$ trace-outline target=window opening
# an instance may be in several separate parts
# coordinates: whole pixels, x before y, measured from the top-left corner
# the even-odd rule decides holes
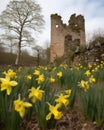
[[[58,28],[59,28],[59,25],[57,23],[55,27]]]

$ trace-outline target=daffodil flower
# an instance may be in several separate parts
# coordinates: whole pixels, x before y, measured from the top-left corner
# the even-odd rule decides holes
[[[39,85],[41,83],[44,82],[45,79],[43,74],[39,75],[39,77],[35,80],[37,80]]]
[[[52,77],[49,79],[51,83],[54,83],[55,82],[55,78]]]
[[[68,100],[69,96],[70,95],[64,95],[61,93],[57,99],[55,101],[61,105],[63,104],[63,105],[67,106],[69,103],[69,98]]]
[[[88,81],[85,81],[83,80],[77,85],[81,87],[80,88],[84,89],[84,91],[87,91],[89,89],[89,85]]]
[[[11,69],[10,68],[7,72],[5,71],[2,73],[5,74],[6,78],[7,76],[11,78],[16,78],[17,77],[15,72]]]
[[[27,75],[27,79],[31,80],[32,78],[32,76],[31,75]]]
[[[22,68],[21,66],[16,70],[19,72],[21,72]]]
[[[92,74],[90,78],[89,79],[90,84],[91,83],[95,83],[96,81],[96,80],[93,76]]]
[[[39,76],[40,75],[40,71],[38,70],[34,70],[36,71],[32,74]]]
[[[41,100],[43,96],[43,92],[45,91],[41,90],[40,91],[40,87],[36,88],[33,87],[30,89],[29,98],[31,98],[33,103],[37,102],[35,101],[37,100]]]
[[[72,90],[70,89],[66,90],[65,89],[65,94],[69,95],[70,97]]]
[[[92,68],[92,65],[90,64],[87,65],[89,66],[87,67]]]
[[[62,112],[58,111],[59,107],[60,109],[60,104],[58,104],[55,106],[52,105],[48,103],[50,112],[49,113],[46,117],[46,120],[49,120],[53,114],[55,116],[53,117],[57,120],[61,119],[62,115]]]
[[[62,72],[58,72],[57,75],[60,79],[63,75]]]
[[[44,70],[48,70],[47,66],[46,68],[45,66]]]
[[[85,73],[86,77],[87,76],[91,75],[90,69],[89,71],[88,69]]]
[[[19,112],[19,113],[22,118],[25,114],[25,109],[33,106],[31,105],[33,104],[31,104],[27,102],[25,102],[19,99],[15,100],[14,103],[15,111]]]
[[[10,94],[12,90],[12,87],[15,87],[18,83],[16,81],[12,81],[11,82],[10,77],[6,76],[5,78],[0,78],[1,84],[0,89],[1,87],[1,91],[7,90],[5,91],[7,91],[7,95],[11,95]]]

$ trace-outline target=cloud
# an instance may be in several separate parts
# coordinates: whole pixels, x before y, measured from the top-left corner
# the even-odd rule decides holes
[[[6,5],[7,7],[7,2],[8,4],[10,0],[0,0],[0,11],[1,13],[4,9],[5,11]]]
[[[70,17],[73,13],[76,13],[77,15],[81,14],[84,15],[85,19],[85,22],[86,34],[88,34],[88,32],[92,32],[100,28],[104,30],[104,25],[103,27],[104,21],[104,0],[37,0],[37,4],[38,2],[42,8],[42,14],[44,15],[45,23],[46,21],[45,28],[41,34],[37,37],[38,41],[38,44],[43,45],[44,45],[47,40],[50,42],[50,23],[51,25],[50,16],[52,14],[57,13],[62,16],[62,18],[63,22],[67,24]],[[0,0],[0,4],[1,6],[0,11],[1,11],[6,7],[6,3],[7,3],[11,0]]]
[[[62,16],[62,18],[63,22],[67,24],[69,19],[70,19],[70,16],[74,13],[78,14],[77,15],[81,14],[84,15],[85,19],[85,21],[86,35],[88,32],[92,32],[100,28],[103,28],[104,30],[103,22],[104,24],[104,14],[103,16],[104,8],[104,1],[102,0],[60,0],[62,1],[58,0],[51,0],[53,1],[45,0],[38,0],[38,4],[39,2],[40,4],[41,5],[43,9],[43,13],[45,17],[46,21],[46,29],[43,34],[44,36],[44,40],[45,38],[50,40],[50,15],[53,13],[57,13]]]

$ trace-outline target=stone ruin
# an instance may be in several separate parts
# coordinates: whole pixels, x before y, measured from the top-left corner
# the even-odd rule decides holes
[[[93,65],[94,64],[98,64],[102,62],[100,61],[104,61],[104,39],[102,36],[102,41],[99,40],[99,41],[94,42],[94,44],[90,44],[88,48],[87,47],[83,49],[85,50],[81,51],[80,49],[80,52],[76,54],[74,54],[74,56],[72,64],[74,65],[78,63],[81,63],[82,61],[82,64],[86,64],[89,63]]]
[[[52,14],[51,17],[51,37],[50,54],[50,62],[53,63],[54,63],[56,59],[60,57],[62,58],[62,62],[60,63],[65,63],[69,65],[74,65],[80,63],[86,64],[90,63],[91,64],[98,63],[98,64],[102,61],[104,61],[104,37],[101,38],[97,40],[92,44],[91,43],[89,47],[88,48],[86,44],[85,31],[85,20],[83,16],[81,15],[76,16],[76,14],[72,14],[68,22],[68,25],[62,23],[64,22],[61,20],[61,16],[60,16],[57,14]]]
[[[76,54],[79,50],[80,45],[86,45],[85,32],[85,21],[83,16],[81,15],[76,16],[76,14],[72,14],[68,22],[68,25],[64,24],[62,20],[60,15],[56,14],[52,14],[51,17],[51,37],[50,54],[50,62],[52,63],[54,62],[56,58],[64,56],[64,62],[66,58],[67,59],[70,54],[71,49],[72,50],[73,50]]]

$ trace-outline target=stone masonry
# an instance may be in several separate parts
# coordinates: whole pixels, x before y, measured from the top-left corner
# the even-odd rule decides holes
[[[76,16],[76,14],[72,14],[68,22],[68,25],[62,23],[64,22],[61,20],[61,16],[60,16],[57,14],[52,14],[51,17],[51,37],[50,54],[50,61],[51,63],[55,61],[54,60],[58,57],[60,57],[64,55],[64,59],[66,54],[67,57],[67,53],[70,49],[70,45],[75,46],[75,51],[78,51],[78,49],[80,45],[84,45],[86,44],[85,35],[85,21],[83,16],[81,15]]]

